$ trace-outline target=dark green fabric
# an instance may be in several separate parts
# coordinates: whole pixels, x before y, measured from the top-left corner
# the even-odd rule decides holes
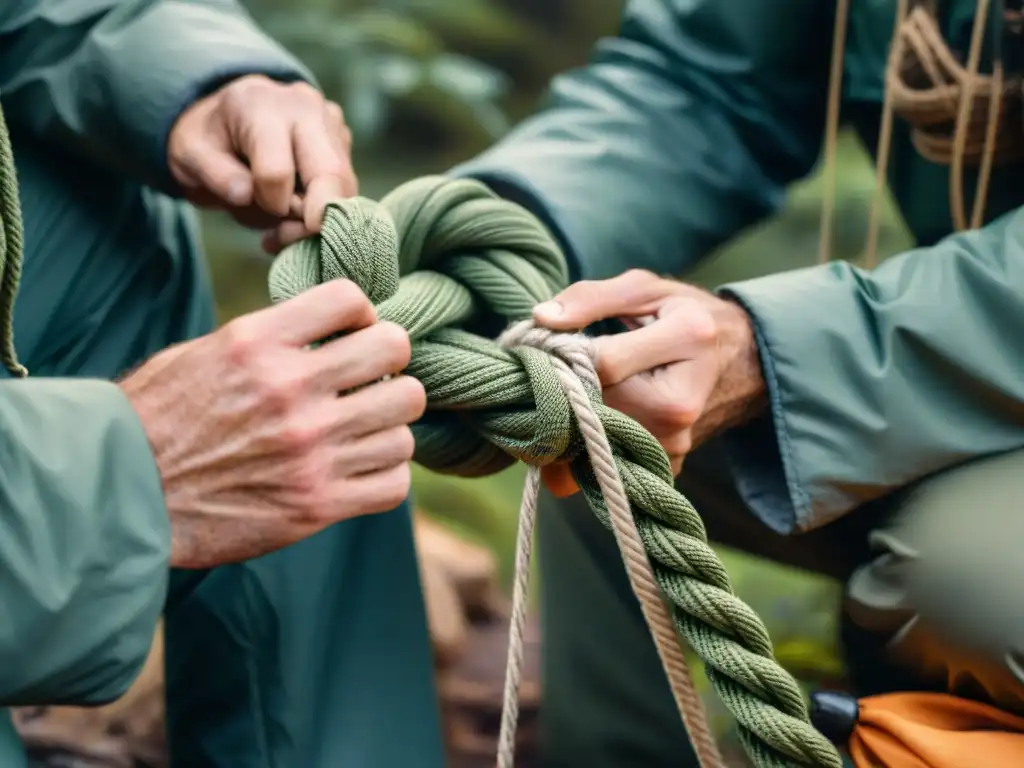
[[[778,439],[761,439],[755,449],[730,451],[744,500],[765,523],[782,532],[816,527],[923,474],[975,456],[1022,445],[1019,387],[1007,378],[1005,345],[1017,328],[1021,220],[1011,212],[1024,201],[1020,163],[994,170],[989,208],[991,224],[978,233],[942,241],[949,232],[948,169],[927,162],[913,151],[904,125],[898,131],[890,166],[894,193],[914,234],[930,249],[906,256],[872,276],[845,266],[819,267],[731,286],[761,326],[761,351],[768,364]],[[556,80],[548,107],[482,156],[455,169],[454,174],[476,176],[537,213],[561,237],[582,278],[606,277],[634,267],[681,275],[722,242],[779,207],[788,184],[811,171],[821,144],[831,28],[830,5],[796,0],[767,4],[749,0],[630,0],[619,36],[600,43],[591,64]],[[896,4],[890,0],[853,4],[843,107],[853,125],[873,147],[879,121],[882,69]],[[965,25],[943,18],[955,46]],[[924,389],[917,382],[935,375],[940,383]],[[990,333],[992,311],[1005,319]],[[943,418],[956,401],[957,417]],[[968,192],[976,175],[967,171]]]
[[[809,173],[816,162],[821,141],[827,82],[831,4],[808,0],[628,0],[619,36],[600,41],[589,65],[555,78],[546,107],[481,156],[455,169],[454,174],[479,176],[509,196],[520,199],[554,226],[575,256],[577,274],[585,278],[605,278],[635,267],[678,275],[745,227],[780,209],[788,183]]]
[[[166,133],[182,107],[234,74],[260,73],[286,80],[309,77],[299,64],[256,30],[237,3],[220,0],[168,2],[133,0],[19,0],[0,7],[0,91],[14,135],[28,239],[24,279],[14,319],[19,354],[35,376],[110,379],[166,345],[210,330],[214,313],[197,246],[194,216],[182,205],[137,185],[139,180],[170,188],[165,159]],[[406,508],[333,528],[305,543],[263,559],[213,572],[173,573],[166,608],[170,740],[175,766],[419,766],[441,768],[442,756],[429,646]],[[166,589],[167,523],[157,478],[139,426],[115,386],[99,382],[26,382],[0,403],[5,505],[0,573],[17,573],[18,583],[5,580],[0,637],[0,702],[93,702],[115,697],[128,686],[145,657]],[[25,756],[7,721],[0,736],[0,766],[18,768]]]
[[[63,377],[0,384],[6,531],[0,550],[0,574],[4,574],[4,630],[0,635],[0,701],[6,704],[41,702],[95,703],[116,697],[129,685],[144,660],[164,597],[170,739],[175,767],[198,768],[205,766],[338,766],[443,765],[430,651],[407,508],[346,523],[271,556],[211,572],[174,572],[167,592],[168,527],[158,480],[141,429],[117,387],[94,379],[114,377],[166,345],[210,330],[213,322],[211,295],[197,246],[195,219],[187,207],[104,175],[78,161],[57,165],[35,141],[16,142],[26,219],[27,261],[15,322],[21,356],[40,376]],[[18,768],[23,758],[18,739],[0,736],[0,766]]]
[[[143,664],[166,596],[169,528],[159,479],[144,434],[131,407],[115,385],[102,381],[120,374],[159,348],[209,329],[212,317],[208,283],[196,252],[194,218],[185,207],[165,199],[145,214],[146,197],[136,185],[106,177],[80,162],[53,163],[51,151],[30,139],[15,140],[27,245],[22,286],[14,317],[20,355],[35,375],[30,380],[1,382],[4,535],[0,550],[4,623],[1,646],[0,702],[6,705],[41,703],[96,704],[114,699],[126,690]],[[0,765],[18,766],[22,758],[17,739],[0,739]]]
[[[1024,387],[1013,350],[1018,348],[1024,313],[1024,212],[1013,212],[982,229],[949,238],[938,245],[894,257],[869,274],[843,263],[809,271],[788,273],[728,287],[751,311],[763,336],[765,374],[771,382],[774,426],[799,529],[813,528],[919,478],[967,460],[1024,446]],[[756,471],[756,458],[750,457],[750,472]]]
[[[166,643],[169,719],[172,765],[184,768],[346,767],[367,768],[413,765],[425,768],[443,768],[444,762],[430,648],[407,507],[341,524],[285,550],[247,563],[218,568],[191,590],[191,574],[176,573],[166,616]]]
[[[18,352],[37,377],[112,378],[168,344],[208,331],[214,322],[209,290],[197,248],[194,216],[182,205],[137,185],[140,180],[173,191],[165,161],[166,134],[181,110],[199,96],[236,75],[258,73],[283,80],[312,79],[305,69],[255,28],[239,4],[228,0],[14,0],[0,6],[0,92],[14,135],[28,241],[24,279],[15,318]],[[430,655],[407,508],[330,529],[310,541],[260,560],[215,571],[172,574],[166,610],[170,738],[175,766],[419,766],[439,768],[442,760]],[[88,703],[114,698],[128,686],[145,657],[167,585],[167,522],[157,477],[141,431],[118,389],[102,382],[28,381],[0,400],[0,448],[4,453],[4,540],[0,547],[0,574],[6,574],[0,636],[0,701]],[[0,766],[22,766],[22,748],[5,718],[0,727]]]
[[[166,161],[166,136],[181,111],[200,96],[228,80],[243,74],[262,74],[285,81],[313,80],[309,72],[254,25],[241,4],[232,0],[7,0],[0,7],[0,90],[8,120],[45,142],[52,149],[67,152],[161,189],[174,189]]]
[[[906,127],[898,122],[889,169],[892,191],[913,234],[926,249],[895,259],[872,276],[840,264],[730,285],[757,319],[775,414],[689,457],[683,486],[707,522],[710,537],[841,577],[866,558],[867,532],[882,518],[887,493],[934,471],[992,453],[1024,446],[1024,392],[1011,370],[1022,311],[1023,220],[1013,211],[1024,202],[1020,163],[993,172],[987,229],[949,239],[948,168],[925,162],[912,148]],[[787,184],[811,172],[820,151],[834,5],[796,0],[629,0],[619,36],[601,43],[589,64],[556,80],[547,107],[493,148],[453,172],[484,179],[502,194],[527,205],[558,234],[582,278],[602,278],[636,267],[683,276],[719,244],[780,207]],[[545,629],[543,730],[546,766],[678,766],[690,752],[611,540],[576,499],[559,505],[549,500],[539,522],[542,620]],[[844,82],[844,115],[871,150],[875,145],[895,0],[852,3]],[[973,1],[956,0],[943,6],[941,24],[955,49],[965,50]],[[969,201],[976,175],[968,169],[966,180]],[[771,271],[772,254],[765,254],[764,272]],[[796,539],[783,535],[814,528]]]

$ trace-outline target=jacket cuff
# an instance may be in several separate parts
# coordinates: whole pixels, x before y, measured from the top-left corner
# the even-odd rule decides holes
[[[836,468],[846,464],[841,425],[830,426],[829,385],[843,369],[845,361],[835,360],[835,346],[825,318],[815,319],[826,307],[830,317],[855,317],[860,313],[852,293],[835,279],[839,265],[820,268],[803,269],[721,286],[717,293],[742,305],[752,319],[770,402],[769,414],[754,423],[730,431],[725,440],[739,490],[745,502],[768,525],[780,533],[804,532],[827,524],[858,506],[861,499],[851,490],[847,492]]]

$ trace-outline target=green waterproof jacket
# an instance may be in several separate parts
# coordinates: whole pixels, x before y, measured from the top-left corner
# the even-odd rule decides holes
[[[949,168],[923,160],[910,144],[907,125],[897,124],[890,165],[889,185],[920,248],[890,259],[872,273],[839,262],[724,286],[721,290],[741,301],[755,319],[772,406],[770,416],[725,438],[738,486],[752,510],[777,531],[801,531],[821,525],[909,482],[968,459],[1024,446],[1024,379],[1020,357],[1024,310],[1024,196],[1020,163],[995,169],[990,189],[987,226],[950,237]],[[488,152],[454,171],[484,179],[503,194],[530,207],[561,236],[581,278],[605,278],[634,267],[681,275],[729,238],[779,209],[789,184],[808,175],[818,160],[823,132],[835,4],[811,0],[629,0],[619,35],[600,42],[589,64],[555,80],[547,107]],[[852,4],[845,58],[843,113],[871,149],[876,144],[883,94],[883,76],[895,13],[896,0],[860,0]],[[955,0],[941,5],[940,29],[953,50],[968,50],[974,3]]]
[[[99,169],[93,191],[105,210],[85,221],[55,215],[49,242],[58,253],[60,241],[88,253],[87,241],[136,253],[140,260],[158,251],[168,259],[151,267],[126,264],[121,275],[101,275],[81,264],[60,264],[48,292],[36,252],[27,253],[26,279],[15,322],[23,360],[37,377],[0,384],[0,706],[52,703],[95,704],[114,699],[126,690],[145,660],[168,586],[169,529],[160,482],[144,432],[118,386],[99,379],[121,373],[97,357],[77,374],[96,379],[45,378],[64,375],[93,333],[104,338],[120,359],[130,359],[135,343],[152,351],[177,339],[156,337],[173,322],[190,333],[189,306],[169,306],[158,322],[136,307],[110,327],[99,326],[115,293],[130,297],[155,281],[166,287],[196,279],[194,231],[186,205],[136,186],[126,192],[105,180],[122,176],[173,192],[164,152],[169,128],[185,106],[229,78],[253,72],[288,80],[309,77],[296,61],[261,33],[236,3],[225,0],[7,0],[0,4],[0,89],[4,111],[15,135],[15,155],[22,146],[54,163]],[[23,207],[38,221],[39,206],[60,206],[60,190],[47,191],[46,182],[30,183],[35,163],[24,162]],[[109,224],[111,233],[90,231],[91,220]],[[58,327],[66,317],[76,317],[79,327]],[[152,333],[131,326],[152,323]],[[175,298],[155,294],[154,303]]]

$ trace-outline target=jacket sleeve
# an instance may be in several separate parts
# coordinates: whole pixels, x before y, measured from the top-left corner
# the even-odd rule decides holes
[[[605,279],[633,267],[678,274],[742,229],[776,210],[784,200],[786,185],[810,172],[818,156],[824,121],[828,63],[831,4],[807,0],[629,0],[617,36],[599,41],[588,64],[554,79],[546,107],[481,156],[453,170],[456,175],[481,178],[500,194],[528,207],[560,236],[570,255],[573,278]]]
[[[166,140],[173,123],[187,106],[233,77],[260,73],[286,82],[313,78],[293,57],[262,33],[235,0],[4,0],[0,9],[0,92],[11,128],[27,131],[52,145],[88,158],[152,186],[173,192],[166,160]]]
[[[160,480],[145,435],[130,405],[113,383],[86,380],[32,379],[0,382],[0,706],[67,703],[80,705],[107,703],[125,692],[145,662],[167,590],[170,531]]]
[[[760,516],[782,532],[806,530],[825,524],[860,505],[935,472],[973,458],[1024,447],[1024,379],[1022,363],[1024,316],[1024,209],[1019,209],[978,230],[955,235],[932,247],[915,250],[889,260],[871,273],[840,262],[724,286],[721,290],[741,302],[754,319],[771,401],[771,417],[728,434],[726,440],[743,496]]]

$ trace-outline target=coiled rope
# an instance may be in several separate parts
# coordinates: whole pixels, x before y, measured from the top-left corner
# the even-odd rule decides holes
[[[408,374],[422,380],[428,396],[428,413],[414,427],[417,463],[435,471],[466,476],[491,475],[518,460],[536,468],[560,461],[569,462],[575,478],[598,518],[616,533],[634,585],[647,568],[669,605],[674,631],[703,659],[709,681],[739,724],[741,741],[757,768],[808,766],[841,768],[842,761],[834,746],[810,725],[806,704],[795,679],[775,661],[767,630],[755,612],[735,595],[723,564],[709,544],[700,515],[674,487],[669,461],[657,441],[633,420],[605,406],[588,360],[586,339],[541,333],[528,324],[533,306],[552,297],[568,281],[564,257],[542,224],[523,208],[503,200],[477,181],[427,177],[402,185],[377,203],[359,197],[327,206],[321,234],[291,246],[277,257],[269,275],[271,299],[281,302],[329,279],[348,278],[360,285],[377,306],[378,317],[405,327],[414,343]],[[710,733],[703,711],[690,698],[674,664],[666,668],[697,749]],[[663,640],[657,594],[638,593],[656,641]],[[507,720],[515,720],[515,641],[510,653]],[[532,519],[521,525],[518,576],[527,567]],[[503,767],[511,764],[511,736],[503,727],[500,759]],[[530,472],[524,510],[540,487],[536,472]],[[601,432],[613,455],[611,463],[602,459]],[[632,523],[623,530],[621,513],[632,510]],[[492,340],[512,324],[501,345]],[[629,549],[629,541],[639,541],[643,551]],[[721,764],[716,754],[702,756]]]

